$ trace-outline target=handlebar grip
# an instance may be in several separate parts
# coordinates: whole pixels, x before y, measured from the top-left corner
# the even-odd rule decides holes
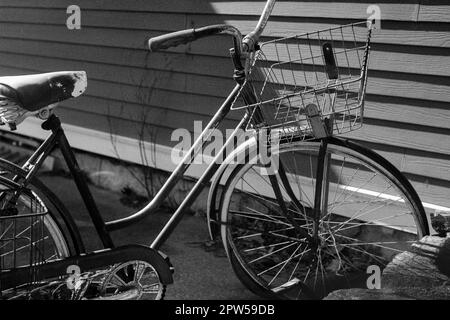
[[[221,33],[230,28],[230,26],[223,24],[219,25],[214,25],[203,27],[196,29],[188,29],[174,32],[155,37],[149,39],[148,44],[149,49],[153,52],[161,49],[165,49],[194,41],[201,38]]]
[[[161,49],[165,49],[177,46],[181,44],[186,44],[192,41],[196,40],[195,29],[187,29],[155,37],[149,39],[148,44],[149,49],[153,52]]]

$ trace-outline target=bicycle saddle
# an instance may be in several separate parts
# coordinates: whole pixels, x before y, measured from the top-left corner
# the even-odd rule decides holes
[[[7,123],[14,127],[26,117],[33,114],[38,114],[40,110],[52,104],[74,97],[81,95],[85,90],[87,86],[87,77],[85,71],[64,71],[60,72],[55,72],[29,75],[11,76],[0,77],[0,120],[2,124]]]

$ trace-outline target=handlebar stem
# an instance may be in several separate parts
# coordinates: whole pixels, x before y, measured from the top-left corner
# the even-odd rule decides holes
[[[244,37],[243,42],[243,48],[244,52],[249,52],[254,50],[257,43],[265,27],[273,9],[276,2],[276,0],[267,0],[266,4],[258,22],[258,23],[254,30]]]
[[[222,32],[219,33],[223,34],[227,34],[233,36],[233,42],[235,51],[238,56],[242,56],[241,55],[244,51],[243,44],[243,40],[241,32],[235,27],[230,25],[226,25],[226,26]]]

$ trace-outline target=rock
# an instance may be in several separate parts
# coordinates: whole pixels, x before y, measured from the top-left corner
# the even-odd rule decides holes
[[[450,300],[450,286],[441,286],[439,287],[426,288],[416,287],[407,287],[392,289],[361,289],[357,288],[353,289],[345,289],[337,290],[329,294],[324,300]]]
[[[365,289],[356,288],[352,289],[347,289],[337,290],[329,294],[324,300],[412,300],[413,298],[399,294],[392,290],[386,289],[379,289],[381,290],[373,289]]]
[[[409,297],[410,299],[421,300],[450,300],[450,285],[444,285],[433,287],[398,287],[392,290],[397,295],[405,297]]]
[[[394,289],[400,287],[422,287],[427,288],[441,285],[447,281],[448,281],[448,277],[440,273],[437,267],[434,263],[434,260],[427,257],[418,255],[410,252],[405,252],[396,256],[394,259],[383,271],[381,284],[383,288]]]
[[[358,289],[338,290],[331,293],[324,300],[408,300],[412,299],[431,300],[450,299],[450,237],[444,238],[436,236],[427,236],[412,245],[413,249],[396,255],[383,271],[381,279],[381,289]]]
[[[397,255],[387,266],[384,270],[382,276],[382,288],[392,289],[399,288],[412,288],[416,287],[427,288],[442,286],[449,282],[449,277],[440,271],[445,267],[438,268],[437,261],[439,256],[441,266],[446,263],[448,256],[441,256],[440,252],[447,242],[445,251],[449,250],[447,247],[449,245],[448,238],[442,238],[434,236],[427,236],[422,239],[413,245],[413,252],[404,252]]]
[[[412,249],[413,252],[421,255],[425,255],[431,258],[435,259],[439,253],[440,251],[445,245],[449,238],[437,236],[425,236],[420,240],[413,244],[412,243],[413,251]]]
[[[438,254],[435,262],[440,272],[448,277],[450,277],[450,238],[446,238],[446,239]]]

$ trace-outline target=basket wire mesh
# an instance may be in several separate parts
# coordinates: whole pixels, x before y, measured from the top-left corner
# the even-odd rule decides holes
[[[276,129],[284,139],[309,139],[323,137],[312,119],[318,117],[327,135],[342,134],[362,127],[364,99],[367,76],[368,55],[370,46],[371,28],[364,22],[357,23],[270,41],[261,44],[260,49],[255,55],[247,80],[243,90],[252,90],[257,99],[257,104],[234,103],[233,109],[249,108],[254,114],[258,110],[263,116],[264,121],[251,121],[248,129],[258,129],[265,128]]]
[[[19,292],[23,293],[30,292],[34,287],[38,286],[36,266],[43,263],[49,259],[54,259],[52,250],[48,250],[48,245],[49,235],[46,229],[45,220],[48,213],[47,209],[41,204],[40,200],[34,197],[21,197],[20,203],[15,207],[11,208],[8,204],[10,198],[14,195],[17,190],[11,189],[0,191],[1,204],[0,213],[0,272],[7,272],[16,268],[23,267],[30,267],[28,274],[26,279],[20,279],[22,284],[16,288],[9,288],[3,287],[0,278],[0,298],[12,298]]]

